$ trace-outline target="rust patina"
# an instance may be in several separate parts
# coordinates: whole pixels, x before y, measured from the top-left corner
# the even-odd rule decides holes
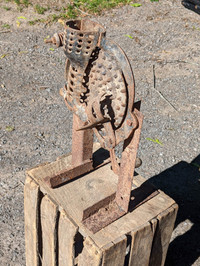
[[[101,147],[109,151],[112,169],[118,176],[118,184],[116,193],[107,198],[84,211],[83,216],[83,224],[94,233],[112,222],[128,212],[133,176],[137,160],[136,156],[138,148],[143,116],[139,110],[141,105],[134,103],[134,78],[130,64],[123,50],[115,43],[107,40],[105,30],[101,24],[85,19],[83,20],[73,20],[66,22],[64,32],[55,34],[47,43],[53,43],[58,47],[63,45],[66,58],[65,75],[66,83],[60,93],[64,98],[66,105],[73,113],[72,154],[72,159],[71,168],[46,178],[46,182],[53,188],[101,166],[100,164],[96,166],[93,157],[93,132],[100,142]],[[123,141],[123,149],[120,162],[115,153],[115,147]],[[109,161],[107,160],[102,163],[103,165]]]

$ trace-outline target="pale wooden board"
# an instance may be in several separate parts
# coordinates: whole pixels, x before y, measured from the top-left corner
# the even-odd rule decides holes
[[[25,227],[25,235],[26,257],[26,266],[37,266],[39,265],[38,244],[38,218],[39,212],[38,214],[39,196],[39,187],[35,182],[35,181],[28,177],[27,176],[24,188],[24,205]]]
[[[152,252],[150,260],[150,266],[164,266],[168,248],[174,225],[176,218],[178,207],[177,203],[173,205],[173,206],[159,214],[157,218],[158,220],[158,224],[156,230],[153,244],[152,248]]]
[[[103,259],[102,266],[119,266],[124,265],[125,258],[126,254],[126,251],[127,237],[123,235],[124,236],[119,237],[119,238],[103,247],[102,252],[103,250]]]
[[[147,181],[147,180],[138,174],[137,175],[133,177],[133,183],[136,187],[140,187],[143,183]]]
[[[49,188],[43,180],[45,177],[53,173],[59,172],[61,170],[65,167],[67,167],[67,162],[71,160],[65,157],[64,158],[56,161],[56,162],[45,165],[41,167],[38,167],[27,172],[29,176],[30,176],[40,185],[43,192],[51,196],[67,213],[76,223],[80,223],[82,219],[83,211],[89,207],[112,194],[116,191],[117,181],[117,177],[111,170],[109,164],[92,172],[84,176],[65,185],[53,189]]]
[[[57,264],[57,248],[57,227],[58,209],[57,205],[46,195],[42,198],[41,205],[41,217],[42,237],[42,243],[43,251],[42,262],[42,266],[56,266]]]
[[[69,219],[64,211],[61,211],[60,213],[58,229],[58,237],[59,261],[59,266],[73,266],[74,264],[74,259],[75,255],[74,244],[76,234],[78,231],[78,227]]]
[[[133,232],[131,232],[132,239],[130,255],[129,262],[129,266],[136,266],[140,265],[144,266],[148,266],[151,252],[152,244],[157,220],[155,219],[154,218],[153,225],[149,222],[148,222],[140,228]]]
[[[101,266],[102,264],[102,253],[98,248],[91,238],[90,237],[86,237],[86,238],[84,241],[84,247],[82,252],[78,257],[78,265],[83,266]]]

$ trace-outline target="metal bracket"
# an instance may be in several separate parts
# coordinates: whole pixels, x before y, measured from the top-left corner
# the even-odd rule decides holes
[[[122,216],[128,212],[129,206],[132,187],[132,184],[135,166],[137,150],[138,148],[143,118],[143,115],[135,108],[133,114],[137,117],[138,125],[131,136],[125,141],[121,161],[119,167],[118,183],[117,190],[115,195],[110,197],[110,202],[106,199],[94,205],[87,209],[87,212],[90,214],[87,218],[84,211],[83,215],[83,224],[90,230],[95,233]]]

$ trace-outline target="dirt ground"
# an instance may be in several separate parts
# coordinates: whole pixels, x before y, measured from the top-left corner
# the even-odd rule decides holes
[[[200,173],[198,167],[200,163],[200,65],[200,16],[184,8],[179,1],[167,0],[153,3],[141,0],[142,6],[137,8],[126,6],[105,12],[102,16],[91,17],[106,27],[108,37],[119,44],[126,52],[132,64],[136,86],[136,100],[142,100],[142,111],[145,117],[140,144],[139,155],[143,162],[138,172],[175,200],[179,206],[178,216],[167,256],[166,265],[171,266],[179,266],[200,265]],[[25,178],[25,170],[43,162],[55,160],[59,156],[69,152],[71,144],[71,135],[72,115],[68,110],[58,92],[64,83],[64,70],[65,58],[62,48],[50,50],[51,45],[44,45],[44,38],[58,31],[62,31],[63,26],[59,23],[49,24],[42,23],[30,26],[25,19],[21,19],[19,28],[16,22],[18,16],[29,18],[36,16],[31,8],[21,13],[15,10],[0,10],[0,67],[0,185],[1,202],[0,217],[0,265],[8,265],[12,266],[25,265],[24,237],[23,198],[23,185]],[[11,24],[10,30],[2,27],[5,23]],[[162,145],[149,140],[148,138],[161,141]],[[154,82],[153,67],[155,71],[155,84]],[[133,38],[126,37],[127,33]]]

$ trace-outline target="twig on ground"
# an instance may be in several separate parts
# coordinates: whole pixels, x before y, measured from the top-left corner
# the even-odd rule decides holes
[[[0,33],[7,33],[12,31],[10,30],[6,30],[4,31],[0,31]]]
[[[166,99],[164,95],[158,90],[156,88],[156,80],[155,69],[155,65],[153,65],[153,88],[165,102],[169,104],[174,110],[178,112],[178,110],[173,106],[175,105],[172,105],[170,101]]]
[[[159,91],[156,89],[154,89],[166,103],[168,103],[174,110],[178,112],[178,111],[174,106],[174,105],[170,103],[170,101],[166,99],[164,95]]]
[[[192,62],[190,62],[182,60],[176,60],[172,61],[168,61],[165,63],[183,63],[195,65],[200,66],[200,64]]]
[[[155,69],[155,65],[153,65],[153,86],[155,90],[156,88],[156,82]]]
[[[85,12],[80,9],[76,7],[74,8],[76,9],[80,12],[88,16],[91,16],[89,13]]]
[[[11,188],[12,189],[14,189],[20,186],[20,183],[18,183],[18,184]]]
[[[5,44],[11,44],[13,42],[1,41],[0,42],[0,43]]]

